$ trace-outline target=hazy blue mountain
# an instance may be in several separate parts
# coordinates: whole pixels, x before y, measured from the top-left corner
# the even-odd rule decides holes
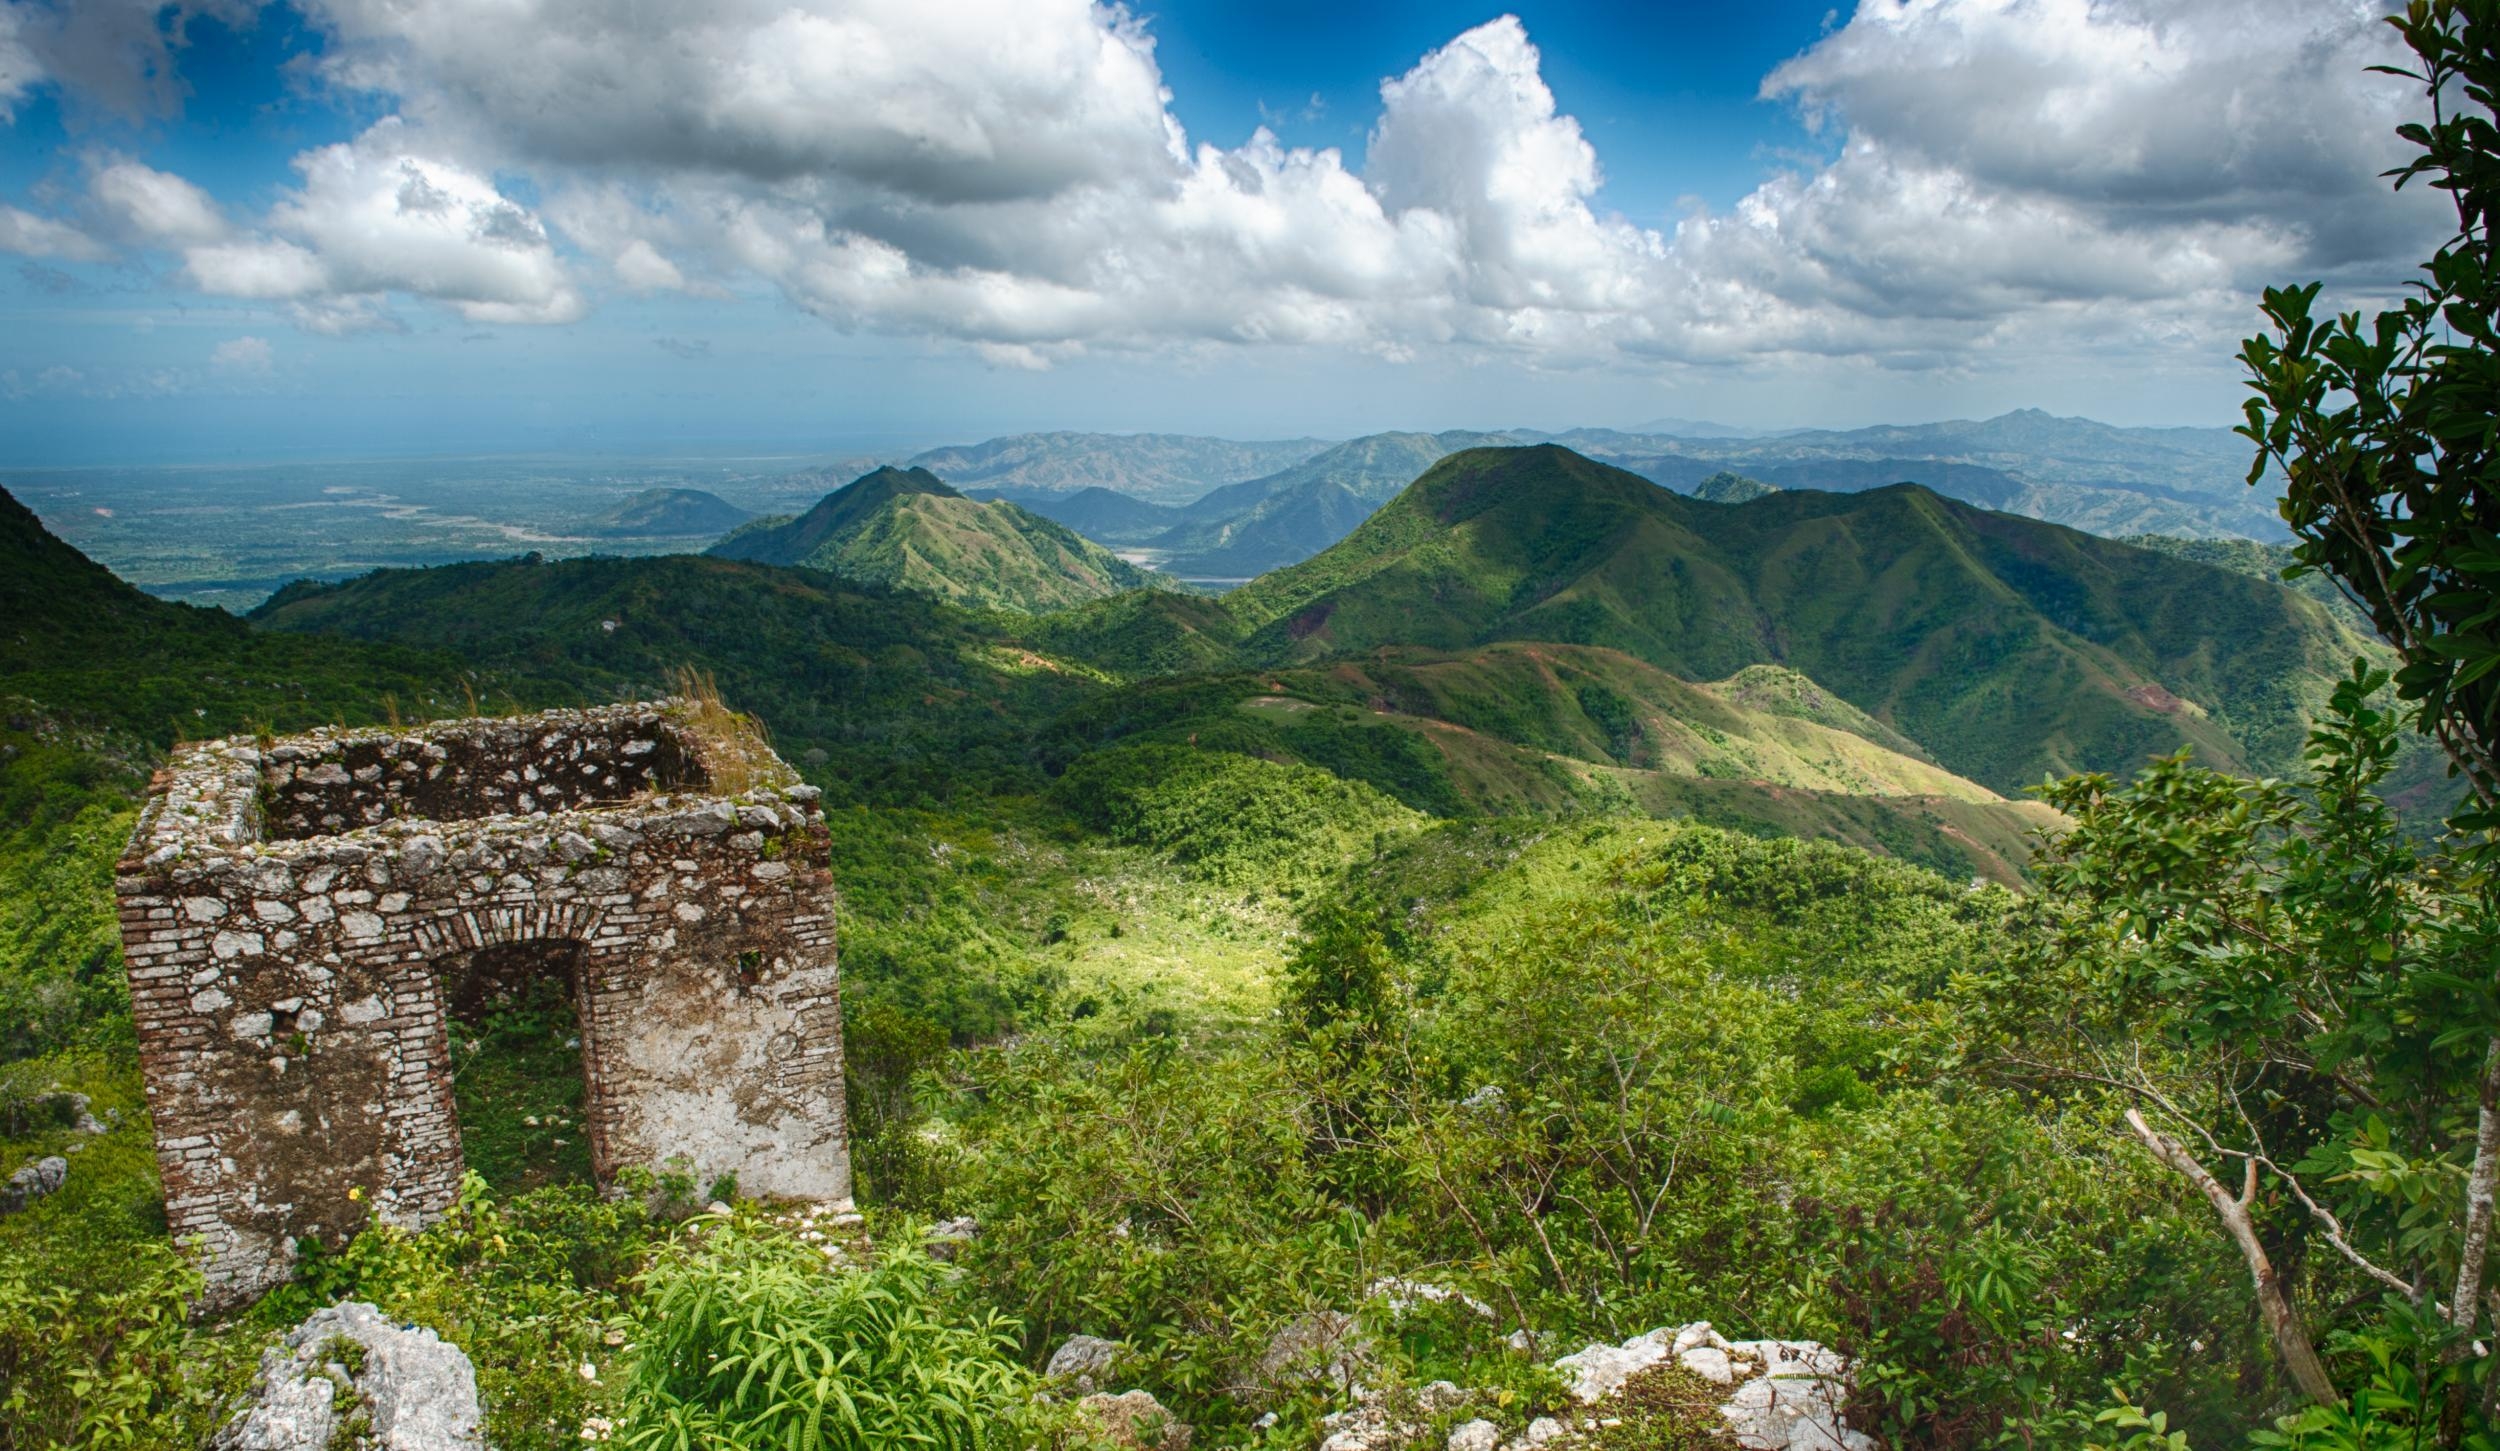
[[[1163,554],[1164,568],[1194,577],[1246,578],[1305,559],[1341,539],[1432,464],[1456,449],[1516,441],[1513,435],[1454,431],[1442,433],[1383,433],[1352,440],[1267,477],[1213,491],[1183,510],[1183,521],[1150,543]]]
[[[1183,504],[1223,485],[1265,476],[1328,448],[1328,440],[1306,439],[1249,442],[1183,435],[1054,432],[1020,434],[926,451],[907,461],[908,466],[926,469],[959,489],[982,488],[1021,493],[1071,493],[1100,486],[1154,503]]]
[[[983,502],[1002,499],[1057,522],[1098,543],[1120,545],[1144,543],[1174,526],[1187,514],[1183,508],[1153,503],[1105,487],[1089,487],[1069,494],[1034,490],[967,490],[965,496]]]
[[[2147,533],[2192,537],[2241,537],[2272,541],[2288,537],[2275,511],[2275,492],[2245,485],[2250,446],[2223,428],[2126,428],[2027,409],[1993,418],[1847,430],[1803,430],[1750,438],[1663,438],[1580,429],[1555,441],[1683,491],[1718,470],[1735,471],[1782,488],[1852,492],[1904,482],[1918,482],[1949,497],[2113,537]]]
[[[1735,438],[1761,436],[1765,431],[1710,421],[1675,417],[1662,417],[1636,426],[1631,432],[1644,434],[1696,438],[1725,437]]]

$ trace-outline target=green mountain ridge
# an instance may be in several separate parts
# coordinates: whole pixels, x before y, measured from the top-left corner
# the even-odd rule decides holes
[[[1555,445],[1454,453],[1331,550],[1229,595],[1253,658],[1293,664],[1398,644],[1454,651],[1506,639],[1608,645],[1690,680],[1724,679],[1751,664],[1785,664],[1924,746],[1946,767],[2002,791],[2018,790],[2047,774],[2089,769],[2130,771],[2150,755],[2188,745],[2213,766],[2278,771],[2296,760],[2307,712],[2363,644],[2313,603],[2267,583],[2031,520],[1972,508],[1912,484],[1847,495],[1786,490],[1734,506],[1698,502]]]
[[[1069,529],[1004,500],[974,501],[924,470],[883,467],[836,491],[797,518],[760,520],[736,531],[706,552],[716,557],[818,570],[858,582],[919,591],[963,605],[1037,613],[1152,585],[1153,577]]]

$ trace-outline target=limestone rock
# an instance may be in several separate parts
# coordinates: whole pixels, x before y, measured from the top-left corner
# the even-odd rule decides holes
[[[963,1247],[978,1236],[978,1223],[972,1216],[961,1216],[932,1224],[926,1233],[926,1248],[931,1257],[943,1261],[952,1261]]]
[[[1670,1359],[1702,1378],[1734,1388],[1720,1409],[1734,1443],[1751,1451],[1876,1451],[1877,1442],[1843,1424],[1851,1369],[1847,1358],[1815,1342],[1786,1340],[1729,1342],[1705,1321],[1680,1327],[1663,1327],[1615,1346],[1594,1344],[1553,1364],[1569,1378],[1574,1398],[1590,1406],[1617,1392],[1630,1377]],[[1531,1431],[1511,1444],[1517,1448],[1532,1444]]]
[[[1173,1417],[1149,1392],[1134,1390],[1116,1396],[1100,1393],[1084,1396],[1077,1404],[1079,1410],[1098,1425],[1107,1439],[1122,1447],[1142,1451],[1187,1451],[1192,1439],[1192,1428]]]
[[[1357,1386],[1352,1388],[1354,1405],[1323,1417],[1321,1424],[1326,1433],[1318,1451],[1385,1451],[1389,1448],[1407,1448],[1419,1445],[1422,1427],[1397,1418],[1399,1412],[1410,1410],[1426,1416],[1454,1408],[1464,1402],[1468,1393],[1451,1381],[1437,1380],[1415,1390],[1409,1407],[1402,1398]],[[1483,1451],[1490,1451],[1493,1443],[1488,1441]]]
[[[1617,1346],[1593,1343],[1552,1363],[1555,1369],[1568,1377],[1573,1397],[1586,1406],[1616,1392],[1633,1376],[1670,1358],[1677,1331],[1670,1328],[1650,1332]]]
[[[69,1167],[65,1157],[54,1155],[40,1159],[15,1171],[0,1192],[0,1214],[14,1213],[60,1190],[66,1182]]]
[[[1876,1451],[1873,1439],[1840,1424],[1847,1391],[1841,1382],[1819,1378],[1763,1376],[1744,1382],[1721,1410],[1738,1445],[1757,1451]]]
[[[1124,1349],[1120,1342],[1081,1334],[1072,1336],[1054,1351],[1046,1364],[1046,1378],[1070,1380],[1081,1391],[1092,1391],[1107,1378],[1113,1365]]]
[[[63,1090],[56,1084],[54,1089],[35,1098],[32,1105],[39,1121],[47,1115],[67,1124],[80,1134],[101,1135],[110,1132],[109,1126],[93,1114],[91,1097],[87,1094]]]
[[[1407,1314],[1427,1305],[1454,1303],[1462,1305],[1473,1315],[1489,1320],[1498,1318],[1492,1307],[1463,1292],[1441,1284],[1393,1277],[1386,1277],[1373,1281],[1366,1289],[1367,1298],[1380,1302],[1394,1314]]]
[[[1499,1431],[1493,1422],[1482,1419],[1474,1419],[1455,1427],[1448,1436],[1445,1451],[1496,1451],[1499,1441]]]
[[[1353,1390],[1362,1366],[1369,1360],[1369,1347],[1353,1317],[1339,1311],[1317,1311],[1290,1322],[1272,1337],[1259,1362],[1260,1379],[1267,1385],[1280,1387],[1296,1381],[1322,1381],[1338,1389]]]
[[[372,1304],[349,1302],[314,1312],[264,1357],[254,1399],[210,1441],[210,1451],[330,1451],[343,1446],[369,1451],[485,1451],[474,1371],[466,1355],[428,1330],[396,1327]]]

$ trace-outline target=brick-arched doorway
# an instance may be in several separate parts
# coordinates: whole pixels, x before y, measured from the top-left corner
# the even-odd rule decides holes
[[[609,1165],[596,1136],[600,1120],[588,1065],[595,1061],[584,1010],[589,946],[577,938],[559,937],[497,942],[444,958],[434,965],[444,1007],[445,1051],[463,1165],[505,1194],[559,1183],[595,1183]]]

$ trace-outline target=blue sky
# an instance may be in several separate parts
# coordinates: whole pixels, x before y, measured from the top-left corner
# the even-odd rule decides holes
[[[2038,406],[2132,422],[2223,422],[2238,396],[2228,358],[2264,283],[2317,275],[2362,297],[2390,286],[2436,224],[2375,181],[2407,97],[2363,72],[2387,42],[2354,0],[1867,0],[1860,5],[1169,4],[1117,12],[1070,0],[728,0],[679,13],[574,0],[305,0],[304,8],[209,0],[187,13],[140,0],[0,0],[0,465],[519,450],[658,451],[885,448],[1039,427],[1335,436],[1389,427],[1630,425],[1665,414],[1795,426],[1902,421]]]

